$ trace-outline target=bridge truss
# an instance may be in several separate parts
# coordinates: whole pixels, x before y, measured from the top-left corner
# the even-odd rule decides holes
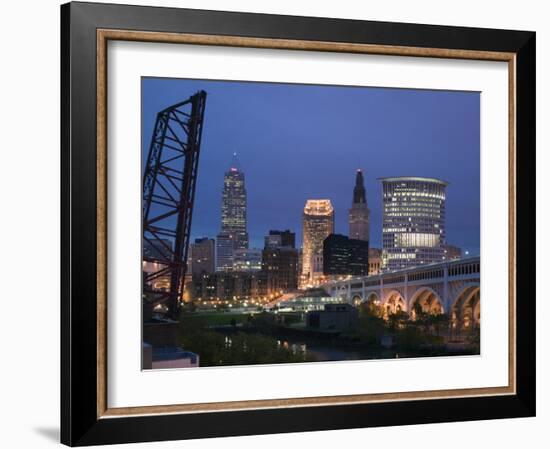
[[[153,305],[164,304],[167,308],[169,317],[177,319],[180,299],[182,297],[186,270],[193,208],[206,100],[206,92],[200,91],[185,100],[158,112],[143,176],[142,227],[143,231],[143,261],[153,263],[157,270],[143,273],[143,290],[146,300]],[[167,280],[168,287],[161,290],[155,287],[155,282],[161,279]]]

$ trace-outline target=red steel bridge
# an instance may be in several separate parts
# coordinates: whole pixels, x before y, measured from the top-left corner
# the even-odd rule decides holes
[[[143,242],[143,261],[158,268],[152,271],[143,271],[143,286],[144,300],[151,306],[162,305],[169,318],[177,319],[179,303],[182,296],[187,263],[193,208],[207,92],[199,91],[187,99],[158,112],[156,119],[143,176],[142,224]],[[162,289],[154,288],[155,280],[164,279],[167,285]]]

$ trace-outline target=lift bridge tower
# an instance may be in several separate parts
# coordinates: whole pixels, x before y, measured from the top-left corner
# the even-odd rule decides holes
[[[206,92],[200,91],[187,99],[158,112],[143,175],[142,227],[143,231],[143,261],[155,269],[143,271],[143,289],[145,305],[152,307],[161,305],[169,318],[177,319],[180,299],[182,298],[186,271],[194,200],[206,98]],[[162,279],[163,288],[157,288]]]

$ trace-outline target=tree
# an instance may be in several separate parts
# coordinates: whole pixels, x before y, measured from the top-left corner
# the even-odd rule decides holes
[[[383,316],[382,307],[374,301],[367,301],[360,304],[358,308],[360,317],[365,317],[380,318]]]
[[[480,331],[479,327],[475,327],[471,332],[469,336],[468,337],[468,341],[469,347],[473,355],[474,354],[480,354]]]
[[[429,315],[428,320],[429,323],[432,328],[435,329],[436,336],[440,336],[442,329],[448,329],[450,320],[448,316],[442,313],[438,314],[433,314]]]
[[[427,343],[426,335],[419,331],[419,329],[415,326],[406,326],[405,328],[400,330],[396,335],[396,343],[398,347],[403,350],[418,351],[421,347],[423,345]]]
[[[396,330],[404,327],[407,323],[409,319],[409,317],[407,313],[400,310],[395,313],[391,313],[388,317],[388,326],[391,331],[395,331]]]

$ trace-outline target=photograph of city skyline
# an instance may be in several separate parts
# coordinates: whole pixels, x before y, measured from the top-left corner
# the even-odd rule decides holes
[[[156,78],[143,77],[142,82],[142,177],[143,369],[188,368],[261,364],[407,358],[480,354],[480,92]]]

